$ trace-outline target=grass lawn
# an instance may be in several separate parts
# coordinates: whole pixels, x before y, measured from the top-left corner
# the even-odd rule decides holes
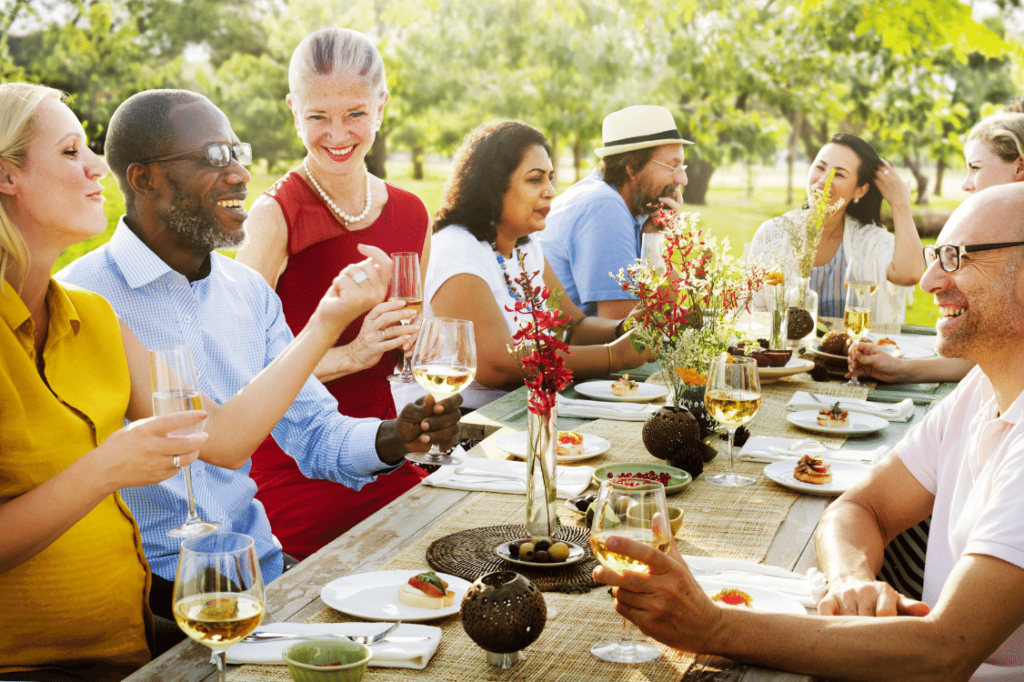
[[[718,169],[713,177],[707,205],[693,208],[702,215],[702,223],[718,237],[728,238],[735,252],[739,252],[761,223],[792,208],[785,200],[785,176],[782,167],[755,169],[752,174],[754,180],[752,188],[746,167]],[[388,181],[412,192],[422,198],[432,216],[441,206],[444,182],[450,169],[450,163],[435,163],[427,166],[425,180],[412,180],[411,164],[399,160],[388,163]],[[102,183],[107,187],[105,209],[108,219],[108,228],[103,234],[68,248],[58,260],[54,271],[108,241],[124,209],[123,200],[112,176],[108,175]],[[907,314],[907,323],[932,326],[937,318],[937,309],[931,297],[918,290]],[[278,179],[278,174],[271,174],[261,165],[250,167],[252,179],[249,185],[248,206]],[[960,179],[952,175],[947,183],[947,197],[932,201],[931,207],[952,210],[965,196],[960,190],[950,187]],[[560,190],[570,186],[574,177],[573,168],[564,165],[559,168]],[[801,167],[795,171],[795,194],[799,201],[803,199],[802,184],[807,168]],[[926,239],[924,243],[933,243],[934,239]]]

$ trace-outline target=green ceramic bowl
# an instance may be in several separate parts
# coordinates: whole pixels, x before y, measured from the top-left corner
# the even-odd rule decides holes
[[[282,653],[292,678],[296,682],[358,682],[363,679],[368,663],[372,657],[372,652],[368,647],[354,642],[342,640],[303,641],[290,647]]]
[[[670,528],[673,536],[678,533],[682,526],[684,513],[682,508],[667,506],[667,510],[670,524]],[[626,512],[628,517],[637,518],[632,510]]]
[[[624,473],[645,473],[653,471],[659,473],[666,473],[670,476],[668,483],[665,487],[666,494],[671,494],[679,492],[693,480],[690,474],[680,469],[666,465],[638,463],[626,463],[622,464],[612,464],[603,466],[596,469],[593,475],[594,482],[599,486],[605,479]]]

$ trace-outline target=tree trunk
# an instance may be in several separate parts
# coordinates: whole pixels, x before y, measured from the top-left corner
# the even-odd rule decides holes
[[[366,166],[370,173],[381,179],[386,179],[386,165],[387,157],[386,138],[387,134],[382,128],[377,134],[370,151],[367,155],[365,159]]]
[[[929,178],[923,174],[919,161],[906,156],[905,161],[907,166],[911,171],[914,176],[917,187],[917,197],[915,201],[916,205],[928,205],[928,188]]]
[[[683,199],[685,204],[696,205],[706,205],[706,196],[715,167],[710,163],[702,159],[692,160],[688,165],[687,172],[688,183],[683,188]]]
[[[944,158],[940,158],[937,162],[936,169],[936,175],[933,193],[936,197],[942,197],[942,187],[946,162]]]
[[[574,182],[579,182],[581,178],[582,154],[582,142],[578,134],[577,135],[573,147],[575,178]]]
[[[799,130],[802,126],[803,120],[801,112],[794,112],[794,120],[791,126],[791,132],[789,140],[787,158],[787,188],[786,201],[787,205],[792,205],[794,201],[794,177],[795,163]]]
[[[424,151],[423,147],[418,145],[413,147],[411,151],[413,168],[412,178],[416,180],[424,180],[424,168],[423,159]]]

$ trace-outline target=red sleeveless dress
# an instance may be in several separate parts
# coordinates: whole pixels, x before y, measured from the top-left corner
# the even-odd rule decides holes
[[[366,259],[357,250],[357,244],[370,244],[390,253],[404,251],[421,253],[430,218],[420,198],[388,183],[388,199],[379,218],[369,227],[350,232],[341,224],[319,196],[298,173],[290,172],[267,191],[267,195],[277,201],[283,212],[288,229],[288,265],[276,284],[286,320],[294,334],[303,328],[336,275],[346,265]],[[289,555],[304,559],[417,484],[427,473],[407,462],[393,472],[380,477],[357,492],[332,481],[306,478],[294,462],[269,435],[253,455],[250,475],[259,488],[256,497],[265,507],[273,532]],[[394,369],[398,352],[389,352],[374,367],[324,384],[338,401],[340,413],[353,417],[394,418],[397,414],[387,378]],[[358,334],[365,316],[361,316],[348,326],[335,345],[349,344]]]

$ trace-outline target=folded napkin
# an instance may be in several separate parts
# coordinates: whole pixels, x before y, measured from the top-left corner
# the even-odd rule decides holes
[[[823,573],[812,567],[805,576],[781,568],[743,561],[691,556],[682,556],[700,584],[704,580],[720,583],[724,582],[741,589],[746,586],[772,590],[791,596],[807,608],[814,609],[827,592],[827,582]],[[719,573],[722,569],[732,569]]]
[[[661,406],[642,403],[613,402],[566,398],[558,394],[557,399],[558,414],[564,416],[594,419],[607,419],[627,421],[645,421],[655,412],[659,410]]]
[[[426,640],[406,642],[385,640],[371,646],[372,655],[369,666],[422,669],[429,663],[439,644],[442,630],[438,627],[403,623],[388,638],[426,637]],[[261,623],[257,631],[307,635],[312,637],[335,634],[354,636],[374,635],[386,629],[389,624],[385,622],[352,622],[348,623]],[[285,664],[282,655],[285,649],[302,640],[282,639],[283,640],[235,644],[226,651],[227,664]]]
[[[799,440],[779,437],[751,436],[739,452],[738,457],[740,461],[765,463],[798,458],[805,454],[820,455],[826,460],[855,462],[873,464],[890,451],[890,446],[884,445],[871,449],[860,449],[844,448],[832,450],[808,439]],[[789,449],[796,443],[804,441],[798,449]]]
[[[806,410],[821,410],[838,402],[841,409],[845,411],[861,413],[877,416],[891,421],[904,422],[909,421],[913,416],[913,401],[909,399],[893,404],[886,404],[851,398],[843,398],[814,394],[821,400],[815,400],[810,393],[803,391],[796,391],[785,407],[791,411]]]
[[[496,460],[474,457],[464,457],[463,464],[456,466],[444,466],[420,482],[424,485],[464,490],[520,494],[526,494],[526,463],[521,461]],[[565,499],[581,494],[589,487],[594,471],[593,467],[577,465],[572,467],[564,466],[557,466],[557,497]]]

